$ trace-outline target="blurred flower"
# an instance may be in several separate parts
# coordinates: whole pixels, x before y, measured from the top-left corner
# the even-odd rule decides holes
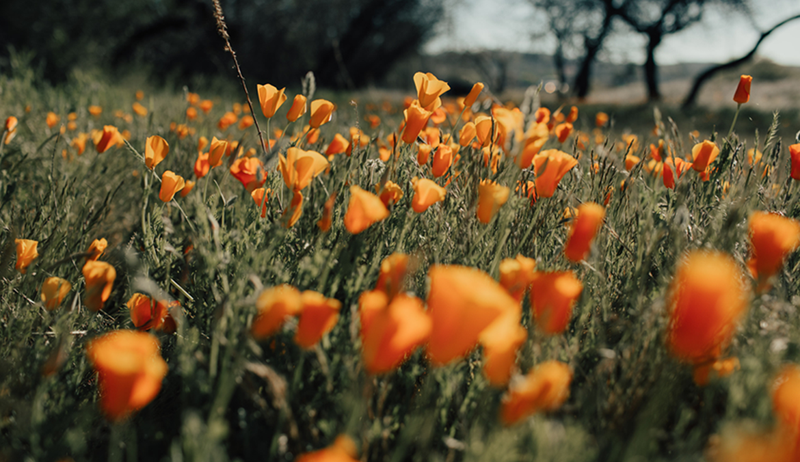
[[[195,175],[198,179],[202,178],[207,175],[210,169],[209,153],[205,153],[199,152],[193,168]]]
[[[282,216],[284,220],[284,227],[289,228],[293,226],[299,219],[302,214],[302,206],[304,198],[301,192],[298,190],[293,192],[292,200],[284,210]]]
[[[800,180],[800,143],[789,146],[789,150],[791,159],[791,177],[795,180]]]
[[[287,317],[299,314],[303,306],[300,292],[295,288],[287,284],[283,284],[263,290],[256,301],[257,314],[252,324],[251,330],[252,336],[258,340],[266,338],[276,333],[281,327]]]
[[[305,96],[299,94],[293,99],[293,103],[289,110],[287,114],[287,119],[289,122],[293,122],[306,113],[307,109],[307,100]]]
[[[240,120],[238,127],[241,130],[245,130],[254,124],[254,120],[252,116],[250,115],[244,115]]]
[[[706,170],[709,165],[714,161],[719,154],[719,149],[715,143],[706,140],[701,143],[695,144],[692,150],[693,161],[692,168],[698,172],[702,172]]]
[[[397,203],[405,195],[401,187],[393,182],[387,180],[379,192],[380,199],[384,204],[387,208]]]
[[[389,211],[379,197],[354,185],[350,189],[351,194],[347,210],[344,217],[344,223],[346,230],[352,234],[359,234],[377,222],[386,219],[389,215]]]
[[[631,154],[628,154],[625,159],[625,168],[627,171],[631,171],[641,160],[639,157]]]
[[[261,213],[260,215],[262,219],[266,216],[267,206],[268,197],[271,192],[271,189],[266,189],[266,190],[262,187],[256,189],[251,192],[251,196],[255,202],[257,207],[261,207]],[[264,194],[267,194],[267,199],[264,198]],[[261,206],[263,202],[263,207]]]
[[[325,155],[333,155],[345,153],[349,147],[349,141],[345,137],[338,133],[336,133],[333,140],[328,146],[325,152]]]
[[[35,259],[39,256],[37,249],[38,241],[25,239],[15,239],[17,258],[15,268],[17,270],[22,274],[26,274],[27,268],[32,262]]]
[[[412,200],[412,208],[415,212],[420,213],[425,212],[431,205],[444,200],[446,196],[446,192],[445,188],[438,186],[434,181],[427,179],[418,179],[414,184],[415,194]]]
[[[382,260],[378,279],[374,289],[385,293],[391,299],[403,290],[404,286],[404,281],[408,272],[409,260],[409,256],[402,253],[393,253]]]
[[[577,208],[578,213],[572,224],[567,242],[564,251],[567,258],[574,262],[578,262],[586,258],[590,250],[591,244],[596,234],[602,226],[605,214],[605,209],[601,206],[593,202],[585,202]]]
[[[229,111],[223,114],[223,115],[219,120],[217,124],[218,128],[223,131],[227,130],[231,125],[235,124],[238,120],[238,116],[234,113]]]
[[[460,132],[459,139],[459,144],[463,147],[468,146],[476,136],[476,125],[472,122],[467,122],[462,128]]]
[[[543,123],[537,123],[532,125],[524,135],[524,147],[522,152],[516,159],[517,165],[521,168],[528,168],[532,165],[533,159],[540,151],[543,146],[549,138],[549,131],[547,125]]]
[[[560,143],[564,143],[571,133],[573,128],[572,123],[563,123],[556,126],[554,132]]]
[[[142,90],[138,90],[135,92],[135,96],[136,100],[142,100],[144,97],[144,93]]]
[[[262,85],[258,84],[257,88],[259,100],[263,115],[268,119],[273,117],[280,106],[286,101],[287,97],[284,93],[285,87],[279,90],[271,84]]]
[[[184,178],[168,170],[166,170],[162,175],[162,181],[159,195],[159,199],[163,202],[170,202],[173,198],[175,194],[184,188],[185,184]]]
[[[750,165],[759,164],[762,158],[763,154],[761,151],[753,148],[751,148],[747,150],[747,157],[748,165]],[[754,153],[755,155],[755,160],[754,157]]]
[[[319,229],[324,232],[328,232],[332,226],[332,222],[333,208],[337,194],[335,190],[329,197],[323,205],[323,215],[317,223]]]
[[[339,436],[331,446],[317,451],[300,455],[297,459],[297,462],[358,462],[355,443],[348,436]]]
[[[59,123],[60,119],[58,115],[53,112],[48,112],[47,116],[46,117],[46,123],[48,127],[52,129],[55,125]]]
[[[566,153],[559,150],[552,149],[546,150],[536,155],[533,160],[534,172],[536,176],[536,191],[538,196],[546,198],[552,197],[560,181],[566,173],[578,164],[578,160]]]
[[[477,116],[474,121],[476,129],[476,136],[481,146],[489,146],[492,141],[492,136],[497,136],[492,134],[493,127],[494,123],[491,117],[482,114]]]
[[[359,300],[363,360],[365,369],[372,374],[382,374],[396,369],[415,349],[426,341],[431,331],[431,321],[421,299],[405,294],[400,294],[390,299],[385,293],[378,291],[371,291],[363,293]]]
[[[116,275],[116,271],[114,267],[106,262],[90,260],[84,264],[82,271],[85,281],[85,292],[84,303],[89,310],[96,312],[103,308],[103,304],[107,301],[111,293]]]
[[[577,107],[576,106],[572,106],[569,113],[565,119],[567,123],[571,124],[575,122],[577,120],[579,111]]]
[[[545,107],[541,107],[535,111],[534,117],[537,124],[548,124],[550,120],[551,113],[549,109]]]
[[[146,117],[148,113],[148,109],[138,102],[134,102],[132,106],[132,111],[141,117]]]
[[[481,223],[488,224],[498,211],[500,207],[506,203],[510,194],[510,188],[499,185],[489,180],[481,180],[479,186],[479,194],[477,210],[477,215],[478,219]]]
[[[97,117],[103,112],[103,111],[102,107],[95,105],[91,105],[88,107],[88,111],[92,116]]]
[[[739,104],[744,104],[748,102],[750,97],[750,91],[751,87],[752,77],[748,75],[741,75],[737,88],[734,95],[733,100]]]
[[[535,273],[531,286],[530,296],[531,304],[536,323],[540,330],[551,335],[562,333],[568,326],[574,303],[580,296],[584,286],[574,275],[572,271],[563,272],[539,272]]]
[[[667,345],[672,354],[684,361],[694,364],[699,364],[718,358],[730,340],[736,328],[736,323],[746,310],[748,303],[748,294],[743,283],[743,274],[734,260],[729,256],[722,253],[701,251],[693,251],[679,263],[667,299],[667,304],[671,318],[667,335]]]
[[[247,191],[251,192],[257,188],[262,187],[266,181],[266,172],[263,167],[263,163],[256,157],[242,157],[237,159],[232,163],[229,171],[236,179],[240,181]]]
[[[332,113],[334,109],[334,104],[329,101],[322,99],[311,101],[310,108],[310,114],[309,125],[313,128],[318,128],[322,125],[330,121],[332,117]]]
[[[100,406],[111,421],[121,421],[150,403],[159,393],[163,379],[168,371],[168,366],[160,355],[160,346],[158,340],[150,334],[128,330],[116,330],[91,340],[87,346],[87,355],[99,377],[98,384],[100,395]]]
[[[418,95],[419,105],[428,111],[432,111],[441,106],[440,96],[450,89],[449,85],[445,82],[438,79],[431,73],[416,72],[413,78]]]
[[[55,309],[61,304],[63,300],[70,291],[73,285],[64,279],[57,277],[47,277],[42,285],[41,292],[41,299],[45,307],[49,312]]]
[[[96,239],[92,242],[88,248],[85,253],[89,254],[85,259],[96,261],[105,251],[108,245],[107,241],[104,237],[100,239]]]
[[[157,165],[165,159],[169,152],[169,146],[166,140],[159,136],[151,136],[146,139],[145,152],[145,163],[148,169],[153,170],[156,165]]]
[[[114,146],[124,142],[122,136],[116,126],[105,125],[102,131],[98,131],[96,135],[92,138],[98,153],[103,153],[108,150],[112,146]]]
[[[199,104],[200,109],[206,114],[210,112],[214,105],[213,101],[207,99],[202,101]]]
[[[535,275],[534,271],[536,264],[535,260],[519,254],[513,259],[510,258],[502,260],[499,266],[500,280],[500,284],[517,302],[521,302],[523,295],[532,282]]]
[[[428,120],[431,115],[431,112],[424,109],[416,99],[404,112],[405,125],[402,136],[402,140],[407,144],[413,144],[416,140],[420,132],[427,124]]]
[[[572,372],[567,364],[557,361],[546,361],[533,368],[523,379],[511,382],[508,393],[503,397],[501,411],[501,420],[506,425],[511,425],[539,411],[551,411],[559,408],[569,396],[569,388],[572,378]]]
[[[168,320],[171,316],[169,312],[169,308],[181,305],[178,301],[167,302],[154,300],[144,294],[136,293],[128,300],[126,305],[130,311],[130,316],[134,326],[141,330],[150,330],[148,329],[162,330],[170,324]]]
[[[597,127],[602,127],[608,122],[609,118],[608,114],[607,114],[603,112],[598,112],[595,119],[595,123]]]
[[[663,182],[665,186],[670,189],[674,189],[676,180],[676,178],[680,178],[683,174],[691,168],[692,164],[683,160],[683,159],[675,156],[673,164],[673,158],[668,158],[664,160],[663,167]]]
[[[294,339],[295,343],[301,347],[307,349],[312,348],[327,333],[331,331],[338,321],[341,304],[338,300],[327,298],[323,295],[317,292],[311,291],[304,291],[301,295],[302,310]]]
[[[520,325],[521,310],[514,311],[510,310],[482,331],[479,337],[479,342],[483,347],[484,364],[483,371],[492,386],[499,387],[505,386],[509,382],[515,365],[517,351],[527,338],[527,330]]]
[[[195,181],[187,180],[186,179],[184,188],[179,192],[180,197],[185,197],[189,194],[196,184]]]
[[[418,165],[422,166],[427,164],[429,160],[432,148],[429,144],[419,143],[418,146],[418,150],[417,159]]]
[[[476,82],[473,86],[470,92],[465,98],[463,103],[466,108],[469,108],[474,105],[478,97],[484,88],[484,84],[480,82]]]
[[[751,216],[749,222],[749,235],[752,251],[752,255],[748,265],[752,275],[763,283],[769,278],[779,272],[786,257],[800,246],[800,222],[774,213],[756,211]]]
[[[189,121],[192,121],[196,119],[198,115],[196,108],[192,107],[190,107],[186,109],[186,116]]]

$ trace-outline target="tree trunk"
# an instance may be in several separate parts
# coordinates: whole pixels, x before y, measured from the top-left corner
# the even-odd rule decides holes
[[[553,56],[559,82],[561,88],[563,88],[566,83],[565,60],[563,50],[562,40],[558,38],[558,42]]]
[[[584,99],[589,94],[590,86],[590,80],[593,64],[597,54],[601,47],[596,43],[585,43],[585,53],[578,72],[576,75],[574,84],[576,96],[580,99]]]
[[[644,65],[644,71],[648,94],[648,101],[659,101],[661,97],[659,89],[658,76],[658,69],[654,54],[656,49],[662,40],[663,35],[658,30],[653,30],[648,33],[647,56]]]

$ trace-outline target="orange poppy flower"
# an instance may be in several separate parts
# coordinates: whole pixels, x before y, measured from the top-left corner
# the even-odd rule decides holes
[[[433,157],[432,168],[432,173],[435,178],[443,176],[448,170],[452,164],[453,160],[453,150],[447,145],[441,144],[435,152]]]
[[[530,295],[531,305],[536,322],[541,331],[553,335],[562,333],[568,325],[570,319],[573,306],[583,290],[583,285],[574,275],[573,271],[563,272],[539,272],[535,274],[532,282]]]
[[[478,219],[481,223],[488,224],[498,211],[500,207],[506,203],[510,194],[510,188],[499,185],[489,180],[481,180],[479,186],[479,194],[477,210],[477,215]]]
[[[310,113],[309,125],[313,128],[318,128],[332,119],[332,113],[334,109],[334,105],[332,102],[322,99],[311,101],[310,107],[311,115]]]
[[[211,166],[209,160],[209,153],[198,153],[198,157],[194,165],[193,170],[197,179],[202,178],[207,175],[209,171]]]
[[[241,118],[238,127],[241,130],[245,130],[254,124],[254,120],[252,116],[248,115],[245,115],[245,116]]]
[[[266,172],[263,167],[263,163],[256,157],[242,157],[237,159],[231,164],[230,173],[241,182],[247,191],[251,192],[257,188],[263,186],[266,181]]]
[[[263,290],[256,301],[256,307],[258,312],[252,324],[251,331],[254,338],[260,340],[275,334],[281,327],[286,318],[290,316],[294,316],[300,313],[303,306],[301,294],[296,288],[286,284],[283,284]]]
[[[223,116],[219,120],[217,124],[218,128],[223,131],[227,130],[231,125],[235,124],[238,120],[238,116],[234,113],[229,111],[223,114]]]
[[[431,73],[416,72],[413,78],[418,95],[419,105],[429,111],[437,109],[441,104],[440,96],[450,89],[449,85],[445,82],[438,79]]]
[[[180,197],[185,197],[189,194],[196,184],[195,181],[186,180],[184,188],[179,192]]]
[[[206,99],[207,100],[202,100],[199,104],[200,109],[206,114],[210,112],[214,105],[213,101]]]
[[[22,274],[26,274],[27,268],[32,262],[35,259],[39,256],[37,249],[38,241],[25,239],[15,239],[17,258],[15,268],[17,270]]]
[[[166,140],[159,136],[151,136],[146,139],[145,152],[145,163],[147,168],[151,170],[157,165],[165,159],[169,152],[169,146]]]
[[[116,275],[116,271],[114,267],[106,262],[89,260],[84,265],[82,271],[85,281],[86,288],[85,293],[84,303],[89,310],[96,312],[103,308],[103,304],[107,301],[111,293]]]
[[[163,380],[168,370],[167,363],[160,357],[160,346],[158,340],[150,334],[128,330],[116,330],[91,340],[87,346],[87,354],[98,376],[98,384],[100,395],[100,406],[111,421],[120,421],[144,407],[158,395]]]
[[[271,189],[265,189],[263,187],[255,189],[251,192],[251,196],[255,202],[257,207],[261,207],[261,214],[260,215],[262,219],[266,216],[267,208],[267,202],[268,198],[264,200],[264,194],[267,194],[267,197],[271,193]],[[262,207],[262,203],[264,204]]]
[[[407,144],[411,144],[415,142],[420,132],[427,124],[432,112],[423,108],[416,99],[404,112],[404,117],[405,125],[402,136],[402,140]]]
[[[62,302],[72,288],[72,284],[64,279],[57,277],[47,277],[44,282],[41,289],[41,299],[44,304],[45,308],[49,311],[56,309]]]
[[[699,364],[719,357],[723,348],[728,344],[736,328],[736,323],[746,310],[748,303],[748,294],[743,284],[743,274],[733,259],[725,254],[700,251],[693,251],[680,263],[674,277],[667,300],[671,320],[667,335],[667,345],[672,354],[685,361],[694,364]]]
[[[96,239],[92,242],[88,248],[85,253],[90,254],[85,258],[88,260],[92,260],[96,261],[105,251],[108,245],[107,240],[104,238],[100,239]]]
[[[682,158],[676,157],[674,159],[674,164],[672,158],[665,159],[663,165],[663,181],[665,186],[670,189],[674,189],[676,178],[680,178],[683,174],[691,168],[692,164],[683,160]]]
[[[289,205],[284,210],[282,216],[285,221],[283,225],[287,228],[292,227],[299,219],[302,214],[302,206],[304,197],[300,191],[294,191],[292,199]]]
[[[474,122],[467,122],[462,128],[460,132],[459,139],[459,144],[463,147],[469,145],[476,136],[476,127]]]
[[[130,311],[131,319],[135,327],[141,330],[148,330],[150,329],[163,330],[170,316],[169,311],[170,307],[179,306],[179,302],[175,301],[168,303],[165,301],[156,301],[145,295],[139,293],[135,293],[126,304]]]
[[[480,82],[476,82],[473,86],[469,93],[464,99],[463,105],[467,108],[469,108],[474,105],[478,97],[484,88],[484,84]]]
[[[339,436],[331,446],[314,452],[303,454],[298,457],[297,462],[358,462],[355,443],[347,436]]]
[[[437,365],[443,365],[462,357],[475,347],[482,332],[502,315],[510,311],[516,312],[520,310],[519,303],[510,296],[502,286],[484,272],[473,268],[457,266],[433,265],[429,271],[430,287],[427,301],[432,322],[431,336],[427,348],[431,361]]]
[[[586,258],[589,252],[591,244],[595,236],[602,226],[605,214],[605,208],[593,202],[586,202],[577,207],[578,215],[573,220],[568,239],[564,251],[567,258],[574,262],[578,262]]]
[[[531,126],[524,136],[524,147],[522,152],[516,159],[516,163],[522,168],[529,168],[531,165],[536,154],[538,154],[543,146],[549,138],[549,131],[547,125],[543,123],[538,123]]]
[[[134,102],[132,106],[132,111],[141,117],[146,117],[148,113],[148,109],[138,102]]]
[[[184,188],[185,184],[184,178],[168,170],[162,174],[162,181],[159,195],[159,199],[163,202],[170,202],[173,198],[175,194]]]
[[[571,133],[573,128],[572,123],[563,123],[556,126],[554,132],[557,138],[560,143],[564,143]]]
[[[571,124],[575,122],[577,120],[578,116],[578,109],[576,106],[572,106],[569,113],[566,118],[566,122]]]
[[[527,330],[520,325],[521,309],[516,312],[509,311],[487,327],[479,336],[479,342],[483,347],[484,363],[483,371],[492,386],[501,387],[509,382],[515,365],[517,351],[527,338]]]
[[[46,123],[48,127],[52,129],[55,125],[59,123],[60,119],[58,115],[53,112],[48,112],[47,116],[46,117]]]
[[[85,150],[86,144],[88,137],[87,133],[80,133],[77,137],[72,139],[70,145],[77,150],[78,155],[82,155]]]
[[[749,234],[752,250],[752,256],[748,264],[751,274],[762,282],[779,272],[786,257],[800,246],[800,222],[774,213],[754,212],[751,216],[749,222]]]
[[[383,292],[391,299],[401,292],[404,286],[404,281],[408,271],[409,261],[409,256],[401,253],[393,253],[382,260],[378,279],[376,283],[375,290]]]
[[[608,114],[607,114],[603,112],[598,112],[595,119],[595,123],[597,127],[602,127],[608,122],[609,118]]]
[[[637,156],[633,155],[630,154],[626,156],[625,161],[625,168],[627,171],[631,171],[641,160],[642,159]]]
[[[505,425],[511,425],[539,411],[551,411],[559,408],[569,396],[569,389],[572,378],[572,372],[567,364],[557,361],[546,361],[533,368],[521,381],[513,382],[508,392],[503,398],[500,418]]]
[[[494,122],[492,118],[486,115],[478,115],[474,121],[476,129],[476,136],[481,146],[485,147],[490,145],[493,141],[492,136]],[[496,133],[494,135],[496,138]]]
[[[345,137],[338,133],[336,133],[333,140],[329,145],[325,152],[326,155],[332,155],[345,153],[348,149],[350,144]]]
[[[257,87],[259,100],[263,115],[268,119],[273,117],[280,106],[286,101],[287,97],[284,93],[285,87],[279,90],[271,84],[261,85],[260,83]]]
[[[209,164],[211,168],[221,165],[221,159],[226,153],[228,149],[229,145],[228,141],[224,140],[220,140],[215,137],[213,137],[211,141],[208,154],[209,156]]]
[[[534,259],[528,258],[518,254],[514,259],[506,259],[502,260],[499,266],[500,278],[500,284],[517,302],[521,302],[524,293],[533,281],[535,274],[534,270],[536,263]]]
[[[693,379],[696,385],[701,386],[706,386],[712,377],[721,378],[727,377],[740,368],[740,364],[738,359],[734,357],[695,365],[693,369]]]
[[[93,117],[98,117],[103,111],[102,107],[101,107],[97,105],[91,105],[88,107],[88,111]]]
[[[706,170],[709,165],[714,161],[719,154],[720,151],[716,144],[710,141],[706,140],[701,143],[695,145],[692,149],[693,162],[692,167],[696,172],[702,172]]]
[[[294,191],[299,191],[307,187],[314,178],[322,173],[328,168],[329,164],[328,160],[318,152],[314,151],[305,151],[299,148],[293,147],[287,148],[286,157],[279,154],[279,170],[281,171],[285,183],[288,188]]]
[[[733,100],[739,104],[744,104],[748,102],[750,97],[750,92],[752,80],[752,77],[748,75],[741,75],[737,88],[734,95]]]
[[[534,115],[536,123],[539,124],[548,124],[550,120],[551,113],[549,109],[545,107],[541,107],[537,109]]]
[[[370,114],[366,116],[365,120],[369,123],[370,127],[370,128],[374,129],[376,128],[380,125],[381,121],[380,117],[376,115],[372,114]]]
[[[18,124],[18,120],[15,116],[11,116],[6,119],[4,127],[6,132],[10,132],[15,131]]]
[[[353,234],[359,234],[377,222],[386,219],[389,215],[389,211],[379,197],[355,185],[350,188],[351,194],[347,210],[344,217],[344,224],[347,231]]]
[[[415,212],[420,213],[425,212],[431,205],[444,200],[446,196],[446,192],[445,188],[439,186],[431,180],[427,179],[418,179],[414,184],[415,195],[412,200],[412,208]]]
[[[395,183],[391,181],[386,181],[379,193],[379,198],[384,204],[387,208],[397,203],[405,195],[401,187]]]
[[[534,170],[536,177],[536,191],[538,196],[546,198],[552,197],[560,181],[567,172],[577,165],[578,161],[570,155],[560,150],[550,149],[552,150],[546,150],[536,155],[533,160]]]
[[[312,348],[326,333],[330,332],[337,323],[341,304],[338,300],[327,298],[318,292],[310,291],[304,291],[301,295],[302,308],[296,334],[294,340],[296,344],[303,348],[308,349]]]
[[[323,215],[317,223],[319,229],[324,232],[328,232],[332,225],[333,208],[335,203],[335,201],[337,194],[335,190],[329,197],[323,205]]]
[[[787,432],[795,438],[791,443],[794,449],[795,454],[800,455],[800,367],[793,364],[784,366],[774,381],[772,387],[772,392],[773,410],[777,418],[778,422]]]
[[[429,160],[432,147],[428,144],[418,144],[418,150],[417,161],[420,166],[427,164]]]
[[[418,347],[426,341],[431,332],[431,320],[424,308],[422,300],[416,297],[405,294],[400,294],[391,299],[381,292],[373,291],[376,295],[365,298],[363,293],[359,301],[361,324],[362,352],[365,370],[372,374],[382,374],[394,370]]]
[[[795,180],[800,180],[800,143],[789,146],[789,150],[791,159],[791,177]]]
[[[118,130],[117,127],[109,125],[105,125],[102,131],[98,131],[96,135],[92,138],[98,153],[103,153],[111,147],[124,142],[122,136]]]

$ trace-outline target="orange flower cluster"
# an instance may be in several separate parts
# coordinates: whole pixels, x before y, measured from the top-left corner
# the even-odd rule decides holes
[[[251,333],[255,339],[264,339],[277,333],[288,317],[300,316],[295,339],[295,343],[304,348],[311,348],[328,332],[334,327],[338,319],[341,303],[334,299],[330,299],[317,292],[311,291],[300,292],[295,288],[289,285],[284,284],[264,290],[259,296],[256,302],[257,314],[251,326]]]

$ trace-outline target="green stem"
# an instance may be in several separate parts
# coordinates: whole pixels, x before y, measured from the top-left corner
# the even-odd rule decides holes
[[[737,121],[741,106],[740,102],[738,105],[737,103],[737,109],[734,116],[727,138],[730,138],[733,132],[736,122]]]

